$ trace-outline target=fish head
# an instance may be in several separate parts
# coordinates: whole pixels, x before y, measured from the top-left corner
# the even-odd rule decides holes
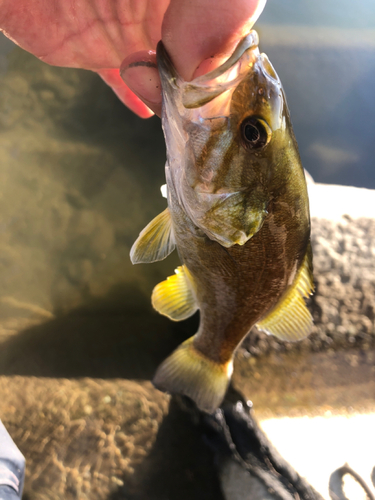
[[[170,182],[180,204],[196,226],[205,232],[208,237],[226,247],[244,244],[259,231],[267,214],[279,168],[286,154],[297,149],[293,134],[289,134],[290,124],[287,106],[280,81],[267,56],[259,52],[257,32],[253,31],[240,42],[232,55],[224,64],[207,74],[188,82],[183,81],[178,75],[161,41],[158,47],[158,66],[162,81],[163,97],[162,121],[167,147],[167,160]]]

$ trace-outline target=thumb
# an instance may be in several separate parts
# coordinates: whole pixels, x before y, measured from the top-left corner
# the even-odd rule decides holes
[[[199,74],[203,74],[220,65],[233,51],[239,40],[248,33],[263,10],[266,0],[206,0],[172,0],[165,14],[162,29],[162,40],[179,74],[188,81]],[[196,72],[199,65],[200,69]]]
[[[206,0],[171,0],[170,4],[164,17],[162,29],[162,41],[178,72],[184,80],[189,81],[194,77],[208,72],[221,64],[233,51],[239,40],[248,33],[264,8],[266,0]],[[121,76],[129,88],[151,109],[160,116],[161,104],[161,83],[156,67],[155,53],[143,51],[128,57],[123,63],[120,70]]]

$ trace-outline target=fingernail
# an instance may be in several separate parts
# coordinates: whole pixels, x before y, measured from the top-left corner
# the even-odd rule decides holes
[[[120,73],[122,78],[126,84],[139,98],[148,103],[156,104],[160,104],[162,99],[161,92],[161,84],[159,75],[156,64],[154,53],[147,53],[147,56],[141,53],[142,59],[138,59],[136,54],[133,55],[124,60],[120,69]]]

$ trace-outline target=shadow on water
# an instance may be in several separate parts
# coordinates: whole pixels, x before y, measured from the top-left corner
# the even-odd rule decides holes
[[[30,327],[7,339],[0,346],[0,375],[26,375],[48,377],[87,377],[110,378],[117,377],[133,379],[151,379],[158,364],[180,343],[196,331],[198,320],[197,316],[178,325],[152,311],[150,303],[142,294],[129,285],[118,285],[112,289],[105,299],[94,300],[88,305],[39,325]]]
[[[199,315],[177,324],[151,310],[150,301],[131,285],[114,286],[105,299],[93,300],[87,305],[37,326],[30,327],[7,339],[0,346],[0,375],[18,375],[38,377],[92,378],[151,379],[159,363],[180,343],[196,331]],[[127,469],[116,473],[123,484],[110,493],[107,500],[142,500],[150,498],[154,500],[187,500],[193,498],[197,500],[223,500],[212,452],[202,441],[202,429],[193,422],[191,416],[172,399],[168,412],[163,418],[157,431],[150,428],[145,430],[135,424],[135,444],[155,432],[155,443],[142,461],[134,464],[134,473],[130,475]],[[50,474],[57,474],[56,485],[59,484],[59,477],[48,456],[36,457],[32,443],[19,442],[19,445],[26,455],[33,474],[39,462],[50,468]],[[83,439],[95,442],[94,423],[85,415],[87,434],[74,438],[79,449],[78,454],[85,458],[87,452]],[[33,488],[40,492],[47,480],[43,475],[33,482],[28,475],[25,498],[35,499]],[[94,447],[90,452],[99,454],[89,459],[91,465],[102,459],[105,464],[99,472],[106,472],[106,465],[111,472],[114,467],[112,461]],[[128,409],[129,415],[118,415],[116,422],[120,422],[125,433],[132,412]],[[57,453],[63,455],[67,467],[69,458],[65,454],[66,442],[57,445]],[[46,428],[48,424],[38,421],[35,433],[47,434]],[[105,423],[111,425],[114,417],[108,416]],[[76,398],[77,394],[70,390],[69,397]],[[79,498],[73,494],[65,498]],[[58,380],[54,390],[59,391]],[[57,494],[55,498],[63,498]]]
[[[0,375],[21,375],[41,377],[57,377],[78,378],[82,377],[136,379],[151,379],[159,363],[180,343],[196,331],[198,323],[198,314],[186,321],[176,324],[152,311],[149,300],[132,286],[121,285],[113,288],[106,298],[93,301],[88,305],[37,326],[30,327],[9,338],[0,345]],[[163,419],[158,430],[151,451],[141,463],[136,465],[132,477],[126,470],[122,479],[124,484],[111,493],[107,500],[142,500],[148,498],[155,500],[187,500],[193,498],[197,500],[223,500],[212,451],[202,443],[202,429],[193,422],[191,416],[172,400],[168,413]],[[143,435],[138,432],[137,439],[142,439]],[[40,459],[44,462],[47,458]]]

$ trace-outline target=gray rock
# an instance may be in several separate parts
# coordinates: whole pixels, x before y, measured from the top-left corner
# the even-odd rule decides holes
[[[274,500],[275,496],[269,492],[263,482],[262,482],[253,474],[247,471],[237,463],[232,460],[227,460],[221,469],[221,474],[220,476],[222,489],[226,500]]]

